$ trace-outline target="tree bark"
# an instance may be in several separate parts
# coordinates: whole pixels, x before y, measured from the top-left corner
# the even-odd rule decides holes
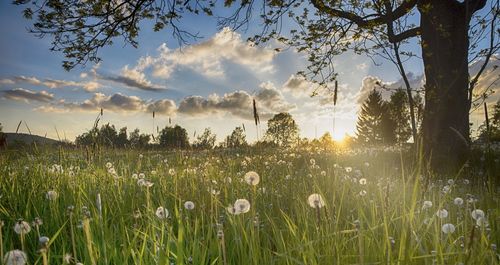
[[[470,18],[465,7],[457,1],[443,0],[428,0],[419,2],[418,7],[421,17],[421,25],[422,55],[425,68],[426,83],[425,88],[425,107],[422,127],[423,133],[423,150],[432,171],[442,173],[457,169],[465,163],[468,157],[470,140],[469,135],[468,90],[468,50],[469,46],[468,33],[468,27]]]

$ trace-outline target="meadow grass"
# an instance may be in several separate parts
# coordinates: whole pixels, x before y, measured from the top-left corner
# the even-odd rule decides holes
[[[122,150],[104,150],[94,161],[88,162],[83,151],[43,149],[33,153],[2,153],[0,160],[0,186],[1,256],[9,265],[9,251],[19,249],[27,253],[27,264],[199,264],[484,264],[499,264],[500,223],[499,188],[488,180],[500,169],[496,159],[487,170],[471,166],[464,169],[466,178],[454,176],[427,181],[420,172],[398,153],[389,151],[339,152],[319,150],[286,150],[186,152],[170,152]],[[248,212],[234,214],[229,211],[236,199],[246,199],[251,203]],[[248,185],[243,176],[249,171],[256,171],[261,179],[257,185]],[[326,206],[319,208],[309,204],[308,196],[319,193]],[[22,219],[30,224],[31,232],[17,234],[14,228]],[[476,208],[485,212],[484,218],[470,215]],[[446,208],[448,216],[441,218],[435,213]],[[194,209],[188,210],[184,205],[186,201],[194,202]],[[165,207],[169,217],[159,214],[158,207]],[[47,236],[51,240],[41,245],[38,238]],[[43,224],[32,223],[36,218],[42,219]]]

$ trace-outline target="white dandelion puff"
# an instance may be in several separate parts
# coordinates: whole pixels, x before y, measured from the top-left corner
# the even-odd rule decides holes
[[[471,212],[471,216],[473,219],[477,221],[480,218],[484,218],[485,216],[485,215],[484,211],[483,211],[479,209],[476,209]]]
[[[436,216],[442,219],[448,217],[448,211],[445,209],[440,209],[436,212]]]
[[[445,223],[447,224],[443,224],[441,229],[443,233],[447,234],[451,234],[455,232],[455,227],[454,225],[450,223]]]
[[[253,186],[257,185],[260,181],[260,177],[257,173],[253,171],[250,171],[246,173],[244,177],[245,181],[250,185],[254,185]]]
[[[463,205],[464,201],[462,198],[458,197],[456,198],[455,198],[453,202],[454,202],[455,205],[459,206]]]
[[[321,208],[325,206],[325,203],[322,196],[320,194],[314,193],[315,194],[311,194],[308,198],[308,204],[313,208]]]
[[[155,213],[158,218],[161,219],[166,219],[169,215],[169,211],[163,207],[161,206],[157,208]]]
[[[47,192],[46,195],[46,199],[52,201],[56,200],[58,198],[58,194],[57,191],[51,190]]]
[[[14,230],[16,234],[24,235],[25,234],[29,233],[31,230],[31,228],[28,222],[21,220],[17,222],[16,223],[14,226]]]
[[[190,201],[186,201],[184,204],[185,209],[189,210],[193,210],[195,207],[195,206],[194,202]]]
[[[15,249],[17,250],[13,250],[6,253],[4,259],[4,264],[9,265],[25,265],[27,262],[27,256],[25,252]]]
[[[424,201],[422,206],[422,210],[426,210],[432,208],[433,204],[432,201]]]
[[[235,201],[234,205],[235,211],[238,213],[236,214],[247,213],[250,209],[250,203],[248,200],[244,199],[239,199]]]
[[[476,219],[476,225],[480,227],[488,227],[489,225],[489,224],[488,220],[484,217],[480,217]]]

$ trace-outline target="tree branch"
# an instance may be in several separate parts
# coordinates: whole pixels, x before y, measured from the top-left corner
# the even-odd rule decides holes
[[[389,34],[389,42],[394,43],[398,43],[406,39],[420,35],[420,27],[416,27],[409,29],[396,35]]]
[[[358,27],[363,28],[371,28],[375,26],[383,25],[390,21],[394,21],[398,19],[408,13],[416,4],[418,0],[409,0],[405,1],[397,8],[390,14],[373,14],[362,17],[353,13],[345,11],[332,8],[328,6],[321,0],[311,0],[311,2],[316,9],[331,16],[346,19],[355,23]],[[371,16],[376,15],[376,17],[372,19],[366,19]]]

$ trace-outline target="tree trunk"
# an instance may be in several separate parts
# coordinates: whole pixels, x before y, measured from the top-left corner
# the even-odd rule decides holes
[[[425,88],[425,107],[422,127],[423,133],[423,150],[432,171],[439,173],[444,173],[458,168],[464,164],[468,157],[470,140],[469,135],[468,90],[468,50],[469,46],[468,33],[469,17],[466,13],[466,9],[458,1],[438,0],[420,1],[418,6],[421,16],[421,23],[422,55],[425,68],[426,83]]]

